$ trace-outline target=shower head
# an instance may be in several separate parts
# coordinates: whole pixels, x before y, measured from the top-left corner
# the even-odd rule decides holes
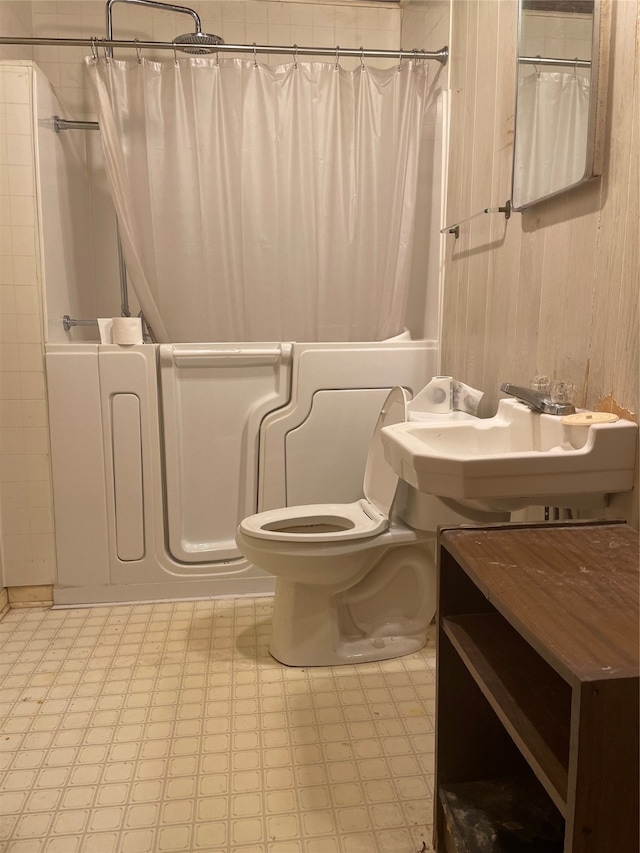
[[[173,44],[182,51],[193,54],[207,54],[215,52],[215,45],[224,43],[223,39],[216,35],[210,35],[202,32],[200,18],[196,11],[190,8],[156,0],[107,0],[106,4],[107,18],[107,37],[110,41],[113,37],[113,24],[112,19],[113,7],[115,3],[125,3],[153,8],[178,13],[188,14],[193,18],[195,32],[178,36],[173,40]],[[107,55],[113,56],[113,51],[110,47]]]
[[[199,55],[208,54],[215,52],[215,45],[224,44],[224,40],[220,36],[204,33],[198,30],[197,32],[180,35],[173,39],[173,43],[181,50],[186,53]]]

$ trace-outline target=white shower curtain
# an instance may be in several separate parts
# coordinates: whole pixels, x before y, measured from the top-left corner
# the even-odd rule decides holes
[[[518,89],[516,141],[513,202],[516,207],[546,196],[579,182],[584,175],[586,163],[586,148],[590,84],[589,78],[574,73],[556,72],[541,72],[523,75],[520,79]]]
[[[273,67],[253,60],[194,58],[156,62],[90,58],[86,60],[97,99],[102,141],[129,275],[145,315],[159,341],[362,341],[383,339],[402,331],[415,217],[418,160],[423,116],[427,98],[427,68],[411,61],[385,71],[367,66],[349,72],[330,63],[294,63]]]

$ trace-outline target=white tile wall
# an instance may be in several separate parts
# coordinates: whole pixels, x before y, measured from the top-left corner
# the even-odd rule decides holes
[[[32,4],[23,0],[1,0],[0,5],[0,32],[3,36],[26,37],[32,35]],[[20,46],[2,45],[0,49],[0,59],[32,58],[32,47]]]
[[[520,54],[532,56],[590,59],[591,55],[592,25],[590,15],[528,12],[523,27]],[[522,74],[536,73],[535,67],[528,66],[520,70]],[[570,71],[570,68],[559,66],[557,67],[548,67],[544,70]],[[577,74],[588,77],[589,69],[576,69]]]
[[[449,0],[405,0],[402,11],[401,31],[402,35],[402,46],[406,49],[416,49],[434,50],[439,49],[449,42]]]
[[[31,100],[32,72],[30,66],[17,63],[0,66],[0,476],[1,548],[4,586],[53,583],[55,566],[47,407],[45,397],[42,324],[39,283]]]

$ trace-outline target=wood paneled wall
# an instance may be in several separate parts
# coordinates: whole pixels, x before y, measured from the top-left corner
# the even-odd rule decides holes
[[[503,380],[526,385],[538,373],[574,382],[579,406],[608,408],[602,401],[609,396],[632,413],[638,413],[639,353],[638,349],[640,112],[639,51],[640,5],[638,0],[611,0],[611,51],[603,177],[506,219],[500,214],[485,214],[461,226],[459,240],[448,234],[446,245],[442,343],[442,371],[485,391],[483,414],[494,413]],[[450,72],[452,105],[446,224],[504,203],[510,196],[511,164],[513,146],[517,0],[453,0]],[[624,500],[621,512],[638,525],[638,497]]]
[[[459,239],[447,236],[442,341],[442,370],[486,392],[485,412],[494,410],[502,380],[526,384],[539,372],[574,382],[578,404],[592,408],[609,395],[631,412],[638,413],[638,211],[640,147],[640,105],[638,35],[640,6],[638,0],[612,0],[612,40],[603,177],[521,213],[514,213],[508,223],[501,214],[486,214],[462,226]],[[451,86],[451,133],[446,222],[455,222],[488,207],[500,206],[509,198],[513,141],[517,0],[456,0],[452,3]]]

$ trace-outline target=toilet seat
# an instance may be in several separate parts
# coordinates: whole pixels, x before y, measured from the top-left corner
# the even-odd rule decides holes
[[[365,498],[350,504],[321,504],[279,508],[246,518],[240,523],[239,530],[243,534],[265,540],[307,543],[337,542],[375,536],[387,529],[389,525],[389,518],[383,515]],[[317,528],[316,532],[312,531],[313,526]],[[295,528],[299,528],[300,532],[296,532]]]
[[[243,519],[239,526],[239,532],[244,535],[274,542],[322,543],[346,541],[374,537],[388,529],[391,508],[398,484],[398,477],[386,462],[381,437],[381,428],[406,421],[409,396],[403,388],[395,387],[388,396],[380,413],[370,442],[363,484],[364,498],[349,504],[320,504],[286,507],[259,513]]]

